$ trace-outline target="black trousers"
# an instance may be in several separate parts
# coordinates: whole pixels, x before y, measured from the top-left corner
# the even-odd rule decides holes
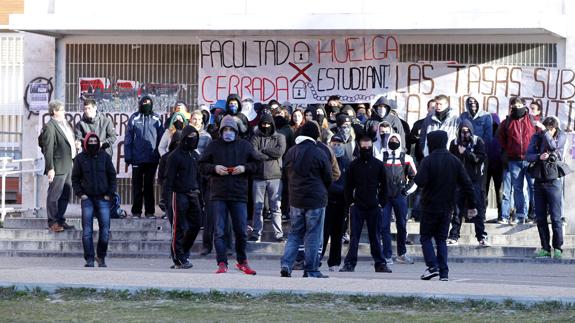
[[[182,193],[173,193],[172,200],[173,223],[172,226],[172,235],[171,254],[174,264],[180,265],[186,262],[189,255],[189,252],[194,243],[201,228],[201,214],[199,198],[197,195],[190,195]]]
[[[133,202],[131,212],[133,214],[142,214],[143,203],[145,203],[145,215],[153,215],[155,211],[154,183],[155,179],[156,171],[158,164],[156,163],[144,163],[137,165],[132,165],[132,192]]]
[[[329,258],[327,262],[329,267],[341,265],[342,255],[341,257],[342,249],[342,239],[345,228],[347,209],[344,203],[340,203],[343,201],[343,197],[339,200],[329,200],[326,209],[326,213],[324,222],[323,245],[321,256],[323,259],[327,246],[329,240],[331,241],[330,246]]]

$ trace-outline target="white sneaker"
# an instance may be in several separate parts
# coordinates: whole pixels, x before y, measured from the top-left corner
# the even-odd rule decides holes
[[[394,263],[392,258],[385,258],[385,261],[387,265],[393,265]]]
[[[447,239],[447,245],[450,246],[457,246],[459,244],[458,241],[459,240],[451,239]]]
[[[501,219],[503,220],[499,220],[498,223],[498,224],[509,225],[510,223],[508,219]]]
[[[414,260],[406,254],[405,254],[396,258],[395,261],[399,264],[414,264]]]
[[[479,246],[482,247],[490,247],[490,246],[486,239],[482,239],[484,240],[479,241]]]

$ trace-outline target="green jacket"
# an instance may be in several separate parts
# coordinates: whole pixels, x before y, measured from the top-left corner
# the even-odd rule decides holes
[[[46,125],[43,134],[43,146],[42,150],[44,155],[45,163],[45,174],[47,174],[49,170],[54,169],[56,175],[62,175],[70,173],[72,171],[73,163],[71,150],[76,148],[72,147],[67,139],[65,134],[55,120],[51,119]],[[71,130],[73,134],[72,127]]]

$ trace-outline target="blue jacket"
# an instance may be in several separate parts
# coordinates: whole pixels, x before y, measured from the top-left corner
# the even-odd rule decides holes
[[[164,130],[162,123],[158,114],[153,113],[146,115],[140,112],[136,112],[129,118],[124,141],[125,152],[124,150],[125,161],[127,164],[158,163],[159,159],[159,154],[157,148]]]
[[[475,135],[483,139],[484,143],[489,146],[493,138],[493,121],[492,117],[490,113],[483,110],[479,107],[477,112],[474,116],[471,112],[471,105],[469,104],[470,96],[466,101],[466,111],[460,115],[460,121],[468,120],[472,123],[474,130],[474,135]]]

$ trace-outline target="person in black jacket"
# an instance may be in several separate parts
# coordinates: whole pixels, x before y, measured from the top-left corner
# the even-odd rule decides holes
[[[339,178],[331,184],[328,190],[328,204],[326,208],[326,212],[324,225],[323,246],[321,257],[325,254],[328,241],[330,241],[330,251],[327,263],[330,271],[337,271],[341,263],[342,239],[345,229],[346,216],[349,210],[346,206],[344,198],[344,190],[346,173],[351,161],[346,155],[344,146],[345,139],[338,135],[334,135],[331,139],[330,145],[336,157],[341,174]]]
[[[375,263],[375,272],[391,272],[383,257],[380,232],[381,210],[380,206],[384,204],[384,199],[386,195],[386,175],[383,163],[373,156],[373,142],[370,136],[364,136],[359,139],[360,155],[357,159],[352,162],[346,175],[345,190],[345,201],[347,205],[351,207],[351,237],[348,252],[340,272],[353,272],[357,263],[357,252],[364,220],[367,224],[371,255]]]
[[[271,212],[271,218],[276,241],[283,241],[283,236],[281,206],[281,175],[282,157],[286,148],[285,137],[276,131],[273,117],[269,114],[265,114],[261,118],[257,129],[251,139],[251,144],[257,153],[262,161],[258,170],[253,177],[253,230],[252,235],[249,240],[258,242],[260,241],[263,228],[263,218],[264,200],[267,194],[269,211]]]
[[[328,189],[332,182],[332,168],[327,154],[319,147],[317,141],[320,136],[319,125],[314,121],[308,121],[300,129],[299,135],[296,139],[296,145],[289,150],[284,159],[284,171],[289,179],[288,186],[289,191],[291,231],[288,238],[281,261],[281,277],[290,277],[297,253],[299,245],[303,243],[305,250],[305,260],[304,277],[327,278],[319,270],[319,251],[321,247],[323,225],[328,196]]]
[[[391,113],[392,107],[388,104],[390,103],[386,97],[380,96],[373,105],[373,111],[370,119],[366,121],[365,126],[365,133],[373,139],[371,140],[375,140],[378,128],[381,122],[386,121],[390,124],[393,130],[392,132],[399,134],[402,142],[405,142],[406,136],[403,126],[400,119],[395,115]],[[405,151],[405,148],[402,150]]]
[[[420,278],[424,280],[428,280],[439,275],[441,281],[447,281],[449,270],[447,263],[448,250],[446,242],[451,216],[454,210],[456,189],[459,185],[467,199],[468,217],[472,217],[477,215],[475,196],[473,186],[460,160],[447,150],[448,134],[442,130],[436,130],[427,134],[427,146],[430,153],[419,166],[417,174],[413,180],[422,190],[421,204],[422,214],[420,226],[420,239],[424,257],[427,268]],[[433,248],[432,238],[436,241],[437,256]]]
[[[116,171],[114,167],[110,156],[104,151],[100,149],[100,142],[98,136],[94,133],[88,133],[85,138],[83,146],[84,151],[78,155],[74,161],[72,176],[72,184],[75,194],[81,199],[82,219],[82,242],[84,250],[84,257],[86,262],[85,267],[94,267],[95,259],[99,267],[107,267],[105,260],[107,252],[110,230],[110,216],[111,200],[116,192]],[[93,237],[93,220],[96,215],[98,221],[99,233],[96,256],[94,252]]]
[[[201,228],[201,217],[200,194],[201,177],[198,167],[199,156],[196,150],[199,140],[199,132],[193,127],[189,125],[182,130],[181,144],[169,155],[167,163],[167,173],[165,187],[167,191],[167,196],[172,197],[172,235],[171,254],[175,269],[187,269],[193,266],[187,257],[192,246]]]
[[[220,126],[220,137],[209,144],[200,159],[200,169],[203,174],[209,175],[209,183],[212,214],[215,218],[215,231],[214,244],[216,249],[218,268],[217,273],[226,273],[228,268],[225,237],[225,227],[230,214],[233,230],[235,234],[236,254],[238,263],[236,267],[247,274],[256,275],[255,271],[248,266],[246,253],[247,239],[247,214],[248,176],[255,173],[259,166],[259,156],[248,141],[239,138],[239,129],[234,117],[227,115],[222,120]]]
[[[484,247],[488,246],[484,223],[485,219],[485,193],[484,189],[485,171],[485,161],[487,156],[484,142],[481,137],[474,135],[474,131],[473,124],[467,118],[460,122],[458,137],[451,141],[449,151],[463,163],[465,169],[473,184],[477,205],[478,215],[470,219],[473,221],[477,240],[480,246]],[[457,209],[451,220],[451,228],[447,242],[448,245],[457,245],[460,235],[460,231],[463,218],[467,212],[467,207],[465,204],[466,197],[461,190],[457,190],[456,198],[457,202]]]
[[[182,136],[181,130],[177,130],[172,136],[168,148],[168,153],[164,154],[160,159],[158,170],[158,183],[161,188],[161,194],[159,204],[160,209],[165,212],[165,216],[169,219],[170,223],[172,223],[171,205],[171,198],[168,194],[168,190],[166,188],[165,182],[167,175],[167,164],[168,158],[175,149],[179,146]]]

